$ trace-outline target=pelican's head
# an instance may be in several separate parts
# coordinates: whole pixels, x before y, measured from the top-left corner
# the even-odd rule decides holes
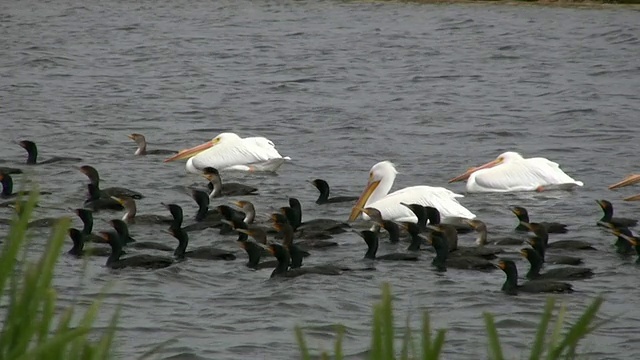
[[[483,165],[477,167],[473,167],[468,170],[464,173],[458,176],[453,178],[448,181],[449,183],[466,180],[474,173],[479,170],[491,168],[497,166],[501,164],[506,163],[517,160],[522,160],[523,158],[519,153],[515,152],[504,152],[495,159]]]
[[[391,177],[395,177],[397,173],[394,164],[388,161],[383,161],[376,164],[370,169],[368,182],[363,192],[352,209],[350,216],[348,221],[355,221],[365,207],[368,200],[384,178]]]
[[[164,160],[164,162],[168,162],[192,157],[214,146],[222,143],[226,143],[239,140],[242,138],[234,133],[221,133],[211,140],[195,147],[187,149],[180,150],[177,154],[171,157]]]

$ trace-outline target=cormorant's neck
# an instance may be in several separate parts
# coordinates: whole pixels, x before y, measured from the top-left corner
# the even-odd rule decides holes
[[[446,240],[442,239],[438,240],[434,239],[434,241],[438,241],[438,243],[434,243],[434,247],[436,254],[432,262],[432,263],[438,270],[443,271],[446,269],[446,262],[448,257],[449,251]]]
[[[112,250],[110,255],[107,260],[107,265],[109,265],[118,261],[119,260],[122,253],[122,249],[121,245],[114,242],[115,241],[110,241],[111,249]]]
[[[259,249],[253,246],[254,245],[250,242],[246,241],[246,245],[245,250],[247,254],[249,259],[247,265],[248,267],[253,268],[257,267],[260,261],[261,257],[261,253]]]
[[[243,209],[245,213],[245,218],[242,220],[247,224],[251,224],[254,222],[255,218],[255,211],[254,209],[250,209],[246,208],[248,209]]]
[[[1,180],[2,187],[2,191],[1,195],[4,196],[8,196],[12,195],[13,191],[13,182],[11,176],[7,175],[4,175],[2,181]]]
[[[604,211],[603,217],[599,220],[605,222],[610,222],[613,217],[613,208],[609,206],[603,208],[603,213]]]
[[[486,245],[487,243],[487,229],[485,228],[483,229],[479,229],[477,233],[477,237],[475,241],[477,245],[482,246]]]
[[[209,196],[211,198],[213,198],[220,197],[222,193],[222,182],[220,178],[218,177],[214,177],[210,180],[210,184],[212,188],[212,190]]]
[[[537,251],[538,254],[543,262],[544,262],[546,249],[545,247],[539,238],[535,237],[535,246],[533,246],[534,250]]]
[[[176,237],[179,242],[179,243],[174,252],[174,256],[178,259],[182,259],[185,257],[185,253],[188,245],[188,236],[187,234],[184,230],[180,229],[179,230],[175,230],[176,232]]]
[[[287,219],[289,223],[292,227],[293,229],[297,229],[297,228],[300,224],[298,220],[297,211],[291,207],[287,207],[283,209],[285,214],[284,214]]]
[[[502,287],[502,291],[503,291],[509,294],[515,294],[517,291],[518,283],[517,276],[517,272],[511,271],[507,271],[506,274],[506,279]]]
[[[28,154],[27,163],[29,165],[33,165],[37,163],[37,158],[38,152],[36,147],[34,146],[28,146],[27,145],[26,150]]]
[[[527,274],[526,273],[526,278],[531,280],[539,276],[542,266],[542,259],[539,258],[539,256],[536,257],[537,254],[531,254],[528,258],[528,259],[530,263],[530,268]]]
[[[417,225],[418,225],[420,229],[425,229],[427,224],[428,218],[426,213],[424,210],[424,208],[422,208],[417,211],[413,213],[417,216]]]
[[[91,216],[91,218],[87,215],[83,215],[81,218],[83,225],[82,233],[86,235],[87,235],[91,234],[93,225],[93,220]]]
[[[198,201],[197,203],[199,207],[198,208],[195,218],[196,221],[201,221],[205,219],[207,215],[209,210],[208,207],[209,203],[207,197],[207,201]]]
[[[72,237],[73,245],[73,247],[69,250],[68,254],[75,256],[80,256],[83,254],[83,250],[84,242],[82,238],[78,238]]]
[[[368,248],[368,249],[364,257],[367,259],[375,260],[378,248],[378,239],[374,237],[374,238],[369,239],[366,241]]]
[[[385,224],[384,229],[388,231],[389,237],[389,241],[392,243],[397,243],[399,242],[400,232],[398,226],[390,220],[386,220],[382,222],[386,223]]]
[[[96,200],[100,198],[100,192],[96,185],[89,184],[88,186],[89,196],[89,200]]]
[[[440,215],[438,211],[429,211],[427,214],[427,219],[429,222],[429,224],[434,225],[440,224],[441,220]]]
[[[299,201],[290,201],[290,208],[293,209],[292,215],[294,216],[294,220],[291,224],[294,228],[295,229],[302,224],[302,209],[301,205]]]
[[[330,188],[327,186],[322,185],[318,185],[317,187],[320,193],[320,194],[317,200],[316,199],[316,204],[322,204],[327,203],[329,198],[330,192]]]
[[[299,268],[302,266],[303,258],[302,250],[297,246],[294,244],[290,244],[288,248],[290,255],[290,269]]]
[[[276,267],[273,271],[271,275],[271,277],[273,277],[277,275],[286,273],[288,270],[290,259],[288,255],[281,255],[283,256],[278,256],[277,259],[278,263]]]
[[[417,233],[410,233],[411,240],[410,244],[408,248],[409,251],[419,251],[421,246],[422,240],[421,236]]]
[[[283,236],[283,245],[288,246],[292,244],[293,244],[294,231],[293,230],[292,226],[289,224],[281,224],[281,232]]]
[[[138,147],[135,153],[135,155],[146,155],[147,153],[147,146],[146,141],[139,141],[138,143]]]

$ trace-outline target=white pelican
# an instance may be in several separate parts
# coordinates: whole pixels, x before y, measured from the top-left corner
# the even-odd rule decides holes
[[[466,190],[470,192],[503,192],[557,190],[568,190],[577,186],[583,186],[582,181],[576,181],[561,170],[558,164],[545,158],[524,158],[516,152],[505,152],[489,163],[470,169],[461,175],[449,180],[450,183],[467,179]]]
[[[609,186],[608,189],[612,190],[632,185],[637,183],[640,182],[640,174],[633,174],[628,176],[619,182]],[[640,200],[640,193],[635,195],[624,198],[625,201],[636,201]]]
[[[263,137],[252,137],[242,138],[234,133],[221,133],[210,141],[189,149],[182,150],[176,155],[164,160],[164,162],[168,162],[185,158],[189,158],[186,165],[187,171],[194,173],[201,173],[204,168],[211,167],[223,170],[258,171],[276,171],[290,157],[282,157],[275,147],[274,143],[268,139]]]
[[[363,219],[367,220],[371,219],[366,213],[362,215],[362,208],[374,208],[380,211],[383,219],[401,222],[417,222],[416,215],[403,203],[410,204],[414,203],[426,206],[431,206],[437,208],[443,217],[443,221],[457,219],[472,219],[476,216],[459,203],[456,198],[464,196],[441,187],[421,186],[408,187],[388,194],[394,182],[397,172],[393,164],[388,161],[383,161],[374,165],[369,172],[369,180],[362,194],[354,206],[349,217],[349,221],[355,221],[361,213]]]

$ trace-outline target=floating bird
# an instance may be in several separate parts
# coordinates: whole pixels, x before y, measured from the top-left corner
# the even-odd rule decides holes
[[[530,264],[530,268],[526,275],[527,280],[547,279],[566,280],[571,280],[591,278],[594,274],[591,269],[583,267],[568,267],[556,268],[549,270],[544,273],[540,273],[544,262],[536,250],[529,248],[525,248],[520,251],[521,255],[528,260]]]
[[[476,245],[483,246],[488,244],[499,245],[521,245],[524,243],[524,239],[509,237],[492,238],[491,241],[487,241],[488,236],[488,232],[487,227],[485,223],[476,219],[468,220],[468,224],[477,232],[477,237],[475,241]]]
[[[122,205],[125,211],[122,221],[126,222],[128,224],[173,224],[174,220],[173,216],[171,217],[164,216],[152,214],[137,215],[137,207],[134,199],[129,197],[117,197],[114,196],[110,197]]]
[[[275,172],[290,157],[282,157],[275,147],[274,143],[270,140],[263,137],[254,137],[242,138],[234,133],[221,133],[210,141],[195,147],[181,151],[176,155],[164,160],[166,162],[188,158],[186,165],[186,170],[192,173],[200,173],[205,167],[212,167],[223,170],[260,171]]]
[[[12,198],[19,195],[25,196],[29,196],[30,191],[13,192],[13,178],[8,174],[0,172],[0,185],[2,186],[2,190],[0,193],[0,198],[6,199],[8,198]],[[51,192],[39,192],[40,195],[47,194],[51,194]]]
[[[545,158],[525,158],[515,152],[504,152],[494,160],[478,167],[473,167],[463,174],[450,180],[449,183],[458,181],[467,180],[466,188],[467,192],[506,192],[529,191],[558,190],[568,190],[578,186],[583,186],[582,181],[576,181],[561,170],[558,164]]]
[[[174,256],[178,259],[190,258],[206,260],[235,260],[236,256],[229,251],[218,249],[212,246],[205,246],[194,248],[188,251],[187,250],[189,239],[186,231],[180,228],[175,228],[173,227],[169,229],[169,233],[179,241],[179,245],[174,252]]]
[[[256,270],[268,268],[275,268],[278,264],[277,260],[267,261],[260,262],[263,248],[254,242],[246,240],[248,241],[239,241],[240,246],[245,250],[249,258],[246,266],[252,269]]]
[[[444,217],[444,221],[450,218],[461,218],[472,219],[476,216],[460,204],[456,198],[464,196],[441,187],[421,186],[408,187],[388,194],[393,185],[397,172],[394,165],[388,161],[383,161],[374,165],[369,172],[369,179],[365,189],[353,208],[348,221],[355,221],[361,214],[363,208],[372,207],[378,209],[384,219],[402,222],[417,222],[417,218],[411,210],[402,204],[416,203],[422,205],[437,208]],[[365,221],[370,219],[364,213],[362,217]]]
[[[455,228],[449,224],[439,224],[437,225],[429,225],[429,227],[435,235],[441,237],[447,241],[449,256],[454,257],[477,257],[487,259],[495,259],[497,254],[502,253],[504,249],[486,246],[475,246],[471,247],[467,246],[458,246],[458,235]]]
[[[281,209],[286,216],[293,229],[299,233],[299,237],[312,237],[308,234],[316,234],[320,233],[333,234],[339,234],[344,232],[351,226],[344,222],[326,218],[318,218],[302,222],[302,207],[300,202],[297,198],[291,197],[289,199],[289,211],[286,207]]]
[[[626,229],[628,231],[621,231],[615,234],[620,238],[628,242],[629,246],[633,246],[633,249],[635,249],[635,253],[639,256],[638,257],[635,263],[640,264],[640,240],[637,236],[633,236],[630,231]],[[624,252],[625,253],[619,251],[620,253],[627,254],[633,254],[632,250],[628,250]],[[622,249],[622,246],[616,246],[620,249]]]
[[[589,242],[577,240],[563,240],[551,242],[548,241],[549,238],[545,226],[539,223],[531,223],[521,222],[521,224],[534,233],[544,244],[546,248],[566,249],[579,250],[597,250]]]
[[[107,248],[97,247],[93,247],[90,249],[85,249],[85,235],[79,230],[75,228],[69,228],[69,235],[72,240],[73,246],[68,252],[68,254],[74,256],[78,257],[87,256],[111,256],[111,249]]]
[[[365,254],[364,258],[371,260],[383,260],[406,261],[415,261],[419,260],[419,255],[415,253],[394,253],[386,254],[381,256],[377,256],[377,253],[379,245],[378,234],[375,232],[368,230],[364,230],[357,233],[364,239],[364,240],[367,245],[367,251]]]
[[[149,269],[156,269],[165,268],[173,264],[174,262],[173,258],[144,254],[136,255],[121,259],[120,258],[123,254],[122,241],[116,231],[103,231],[99,233],[103,238],[111,247],[111,253],[106,262],[106,266],[115,269],[119,269],[129,267],[137,267]]]
[[[65,161],[80,161],[83,159],[72,157],[55,157],[39,162],[37,161],[38,151],[36,144],[33,142],[28,140],[24,140],[17,143],[27,151],[28,155],[27,159],[26,164],[31,165],[41,165],[48,164]]]
[[[149,155],[172,155],[178,153],[178,152],[174,150],[158,149],[147,150],[147,143],[144,135],[136,133],[134,133],[127,136],[131,139],[136,143],[138,147],[134,155],[142,155],[140,156]]]
[[[96,234],[92,233],[94,222],[93,215],[92,211],[87,209],[79,208],[74,210],[74,211],[83,223],[83,227],[81,231],[83,238],[83,242],[102,242],[102,237]]]
[[[517,231],[529,231],[521,222],[529,223],[531,222],[529,217],[528,210],[523,207],[517,206],[513,206],[510,210],[515,214],[519,221],[519,222],[515,229]],[[561,223],[553,222],[538,222],[546,228],[547,233],[565,233],[569,230],[566,229],[567,225]]]
[[[98,190],[100,197],[104,198],[108,198],[112,196],[121,197],[130,197],[136,199],[141,199],[144,197],[141,193],[128,189],[120,187],[111,187],[104,189],[100,189],[100,179],[98,171],[93,167],[88,165],[80,166],[80,171],[87,176],[91,183]]]
[[[349,202],[356,201],[358,198],[358,196],[339,196],[330,198],[330,189],[329,185],[326,180],[320,179],[316,179],[312,181],[311,180],[311,184],[315,186],[320,192],[319,196],[315,202],[318,205],[334,203]]]
[[[435,258],[432,261],[432,265],[439,271],[446,271],[448,267],[460,269],[475,270],[491,270],[495,269],[494,264],[480,257],[472,256],[463,256],[449,257],[450,251],[448,244],[448,240],[443,237],[436,232],[429,234],[428,241],[434,247],[436,254]]]
[[[372,208],[363,209],[363,213],[367,214],[373,222],[377,224],[380,227],[386,230],[388,234],[390,243],[398,243],[400,240],[400,226],[396,222],[389,220],[383,220],[380,213],[378,209]],[[420,232],[420,227],[417,223],[413,223]]]
[[[535,236],[528,239],[527,242],[530,245],[535,249],[545,263],[552,264],[577,265],[582,264],[582,259],[578,257],[569,256],[561,255],[551,256],[547,257],[545,256],[547,247],[546,248],[545,240],[541,239]]]
[[[609,229],[617,238],[614,244],[617,253],[623,255],[628,255],[636,253],[632,246],[633,242],[638,240],[629,229],[624,227],[618,228],[613,227]]]
[[[7,174],[22,174],[22,170],[18,168],[6,167],[0,167],[0,173]]]
[[[596,201],[603,211],[603,216],[597,223],[598,226],[609,227],[608,223],[609,224],[614,227],[632,227],[637,225],[638,220],[634,219],[615,217],[613,217],[614,209],[613,211],[613,206],[610,201],[604,200],[596,200]]]
[[[128,225],[123,221],[119,219],[113,219],[108,222],[113,227],[122,243],[122,245],[132,248],[141,249],[148,249],[171,252],[175,250],[174,248],[168,245],[162,243],[152,242],[140,242],[131,237],[129,232]]]
[[[507,294],[512,295],[516,295],[520,292],[531,293],[568,293],[573,292],[572,284],[557,281],[539,280],[528,281],[520,285],[518,283],[518,272],[515,263],[511,260],[500,260],[497,266],[505,272],[506,276],[506,280],[503,285],[501,290]]]
[[[278,264],[271,274],[271,277],[296,277],[307,274],[330,275],[340,275],[343,273],[335,269],[330,269],[311,267],[307,268],[301,267],[289,269],[289,265],[291,262],[290,256],[286,248],[281,245],[273,243],[267,247],[268,251],[278,260]]]
[[[222,180],[218,170],[212,167],[207,167],[203,169],[203,176],[209,181],[208,186],[210,192],[209,196],[211,199],[224,196],[234,196],[253,195],[257,195],[258,188],[238,183],[222,183]]]
[[[282,214],[275,213],[271,215],[271,220],[273,223],[273,228],[281,234],[282,234],[282,244],[287,248],[293,241],[294,233],[294,229],[287,217]],[[307,239],[296,242],[299,246],[309,249],[322,249],[330,247],[338,246],[338,243],[334,241],[329,241],[321,239]]]
[[[102,210],[124,210],[123,206],[117,201],[110,197],[106,198],[101,196],[99,189],[93,183],[87,184],[88,192],[88,196],[84,203],[84,207],[91,210],[95,212]]]

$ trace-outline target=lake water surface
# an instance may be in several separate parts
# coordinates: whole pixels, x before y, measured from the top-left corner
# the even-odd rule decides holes
[[[300,198],[306,217],[348,218],[351,204],[315,206],[316,190],[305,181],[318,177],[327,179],[336,193],[358,195],[367,181],[369,167],[381,160],[392,160],[400,171],[394,189],[426,183],[464,193],[464,184],[447,184],[446,180],[507,150],[551,159],[586,186],[571,192],[468,195],[460,201],[487,223],[494,234],[510,233],[517,222],[507,206],[519,204],[529,209],[533,220],[555,220],[569,224],[570,232],[554,238],[590,240],[600,251],[578,253],[597,274],[593,279],[574,282],[575,294],[561,296],[572,321],[598,293],[607,297],[600,317],[622,316],[595,332],[581,350],[596,359],[639,359],[638,344],[640,281],[634,259],[621,258],[612,250],[613,237],[594,226],[601,213],[595,199],[610,198],[619,214],[635,217],[639,206],[621,200],[640,188],[609,192],[606,186],[638,170],[640,103],[640,12],[634,7],[574,8],[477,4],[426,5],[395,3],[325,1],[83,1],[51,2],[25,1],[0,4],[0,159],[3,166],[20,166],[26,155],[14,142],[26,138],[38,142],[42,158],[74,154],[84,162],[33,167],[27,174],[55,194],[42,197],[38,216],[65,215],[84,200],[87,179],[74,166],[90,163],[100,171],[104,186],[127,186],[147,195],[138,204],[139,213],[166,213],[160,202],[181,204],[190,222],[196,207],[183,187],[203,178],[185,173],[183,162],[163,163],[161,157],[135,157],[135,145],[125,136],[135,131],[146,135],[152,147],[179,149],[196,145],[228,130],[243,136],[264,136],[274,141],[282,154],[293,158],[276,175],[223,173],[224,180],[257,185],[261,195],[251,198],[263,218],[286,204],[289,196]],[[332,277],[310,276],[287,281],[269,281],[270,270],[250,271],[244,265],[246,257],[232,238],[208,230],[190,234],[193,246],[213,243],[238,252],[239,259],[232,262],[188,261],[161,271],[107,271],[103,258],[92,258],[82,279],[83,262],[64,256],[55,281],[63,305],[94,300],[105,285],[110,284],[100,324],[104,326],[118,304],[122,306],[116,353],[119,359],[132,359],[167,339],[177,339],[157,354],[164,359],[294,359],[297,355],[293,326],[304,326],[312,349],[331,349],[335,323],[346,325],[345,353],[361,359],[369,345],[371,305],[380,298],[380,284],[391,282],[399,326],[407,314],[416,328],[424,310],[429,310],[434,328],[447,328],[446,359],[486,358],[483,311],[495,313],[503,343],[514,359],[530,345],[546,296],[506,296],[499,291],[504,274],[453,270],[434,273],[427,253],[419,264],[379,263],[376,271]],[[314,253],[304,261],[309,264],[337,261],[357,264],[367,248],[357,234],[336,235],[340,247]],[[176,243],[161,227],[132,226],[131,233],[138,239]],[[96,230],[109,227],[104,221],[121,213],[97,213]],[[34,231],[36,254],[42,249],[46,230]],[[523,274],[528,265],[520,258],[517,263]],[[473,237],[465,234],[460,241],[471,245]],[[396,250],[385,242],[380,253]],[[0,209],[0,217],[9,217],[10,210]],[[18,187],[25,176],[14,176]]]

